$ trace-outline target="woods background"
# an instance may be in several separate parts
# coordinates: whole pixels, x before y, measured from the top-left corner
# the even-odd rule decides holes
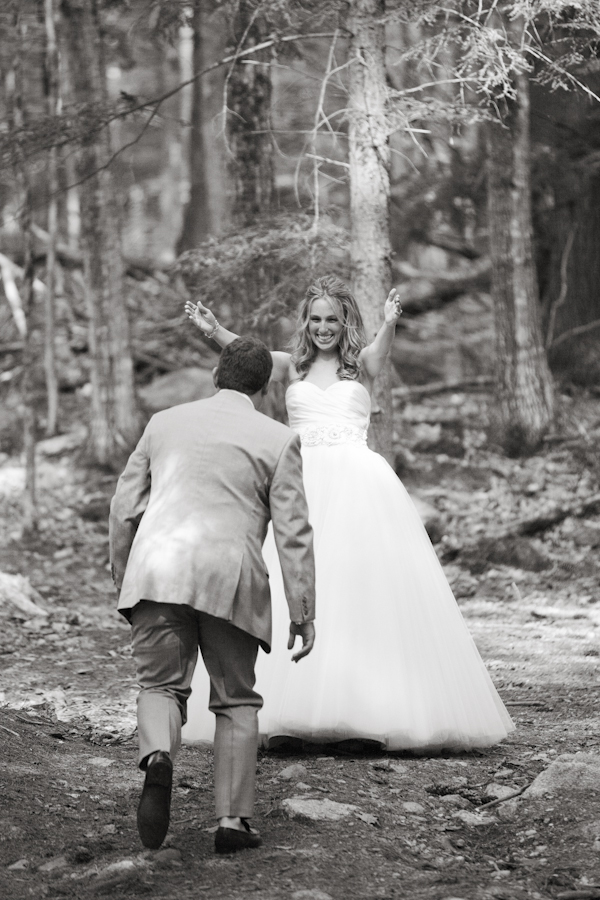
[[[0,894],[7,897],[133,895],[186,898],[259,896],[320,900],[342,897],[505,900],[600,899],[599,705],[600,448],[600,8],[597,0],[345,0],[1,0],[0,19],[0,747],[4,807],[0,817]],[[135,684],[128,625],[117,613],[108,557],[107,518],[116,477],[152,411],[211,393],[218,346],[204,339],[182,312],[187,297],[203,299],[227,327],[260,335],[282,349],[294,327],[295,307],[313,278],[330,272],[350,281],[372,335],[391,285],[398,288],[404,306],[387,373],[378,383],[370,441],[391,461],[420,511],[466,623],[518,728],[507,741],[486,751],[427,759],[303,754],[307,780],[323,796],[356,810],[341,823],[288,820],[281,803],[299,789],[277,753],[260,756],[258,814],[266,849],[236,862],[213,857],[211,751],[185,746],[179,756],[171,846],[152,855],[138,853],[135,817],[141,774],[135,771]],[[283,418],[283,396],[271,391],[268,412]]]
[[[600,12],[595,1],[532,0],[476,2],[213,0],[11,0],[2,5],[0,46],[1,85],[0,272],[5,301],[0,307],[0,449],[7,455],[23,450],[28,464],[23,527],[36,530],[35,444],[41,437],[74,432],[84,421],[86,461],[118,468],[152,410],[210,392],[215,349],[183,318],[185,297],[202,299],[228,327],[257,332],[274,347],[283,347],[293,327],[294,309],[312,278],[332,271],[351,282],[371,336],[379,326],[383,301],[392,284],[399,288],[404,308],[390,367],[378,383],[371,442],[400,468],[410,443],[457,455],[490,442],[512,455],[532,453],[555,432],[559,407],[554,384],[598,385],[600,195]],[[394,424],[394,407],[405,411],[411,397],[450,391],[467,402],[470,391],[482,392],[476,428],[442,432],[440,422],[421,422],[420,434]],[[282,397],[273,391],[269,412],[283,417]]]

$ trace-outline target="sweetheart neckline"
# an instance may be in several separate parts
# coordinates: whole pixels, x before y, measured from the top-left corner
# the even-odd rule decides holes
[[[289,390],[293,385],[304,384],[312,386],[324,394],[333,387],[342,384],[355,384],[360,386],[366,392],[370,400],[370,395],[368,390],[363,383],[357,380],[341,379],[333,383],[326,388],[322,388],[318,385],[312,382],[309,382],[302,379],[297,379],[289,384],[287,390]]]

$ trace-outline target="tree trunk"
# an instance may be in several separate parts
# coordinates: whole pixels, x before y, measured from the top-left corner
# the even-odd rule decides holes
[[[38,520],[35,449],[37,426],[37,416],[35,404],[34,376],[35,354],[32,325],[34,301],[35,296],[33,287],[34,277],[34,266],[31,228],[32,192],[26,175],[22,182],[24,189],[23,211],[21,220],[24,239],[24,275],[22,295],[23,308],[28,328],[24,339],[22,360],[23,366],[23,374],[21,386],[21,396],[23,428],[23,446],[25,458],[25,487],[23,507],[23,534],[31,537],[37,532]]]
[[[551,241],[545,267],[545,297],[546,345],[552,365],[580,383],[587,384],[597,383],[600,372],[598,357],[598,343],[600,339],[600,257],[598,250],[600,238],[600,177],[595,170],[574,172],[573,167],[562,184],[560,174],[555,185],[556,207],[548,214]]]
[[[21,195],[20,202],[21,206],[20,221],[23,238],[24,270],[21,302],[24,321],[23,334],[23,373],[20,388],[20,410],[23,427],[23,445],[25,460],[25,488],[23,498],[23,535],[28,538],[35,537],[38,526],[38,512],[36,492],[36,478],[35,449],[37,425],[34,384],[35,349],[33,343],[34,272],[33,239],[31,230],[32,210],[32,193],[29,168],[26,160],[20,158],[16,173]],[[24,59],[28,36],[28,23],[22,9],[17,9],[14,15],[14,56],[11,67],[5,76],[5,90],[9,128],[23,128],[28,122],[26,103],[27,86],[24,69]]]
[[[90,450],[95,461],[104,465],[112,464],[133,445],[139,434],[139,418],[135,394],[126,305],[126,287],[121,245],[120,217],[112,175],[109,166],[111,154],[109,130],[105,128],[82,145],[78,160],[78,178],[81,182],[80,192],[86,300],[89,318],[89,338],[92,389],[90,435]],[[89,103],[90,98],[106,101],[106,81],[97,0],[62,0],[71,86],[76,103]]]
[[[494,426],[500,443],[507,452],[513,455],[532,452],[538,447],[553,419],[553,386],[541,335],[538,289],[532,247],[532,223],[530,173],[529,86],[527,74],[515,75],[516,99],[508,102],[502,123],[491,123],[488,127],[488,207],[490,252],[492,263],[492,296],[494,304],[496,331],[496,362],[497,382]]]
[[[188,142],[190,191],[182,226],[182,230],[177,247],[177,254],[196,247],[210,236],[211,229],[205,161],[205,150],[203,130],[204,118],[203,78],[197,78],[192,85],[191,124],[191,134]],[[193,72],[196,73],[206,68],[203,30],[205,14],[205,0],[194,0],[192,25],[193,35]]]
[[[591,126],[597,104],[581,91],[552,91],[548,86],[532,84],[532,142],[544,150],[538,154],[537,173],[538,201],[534,208],[537,260],[546,347],[551,366],[579,383],[596,384],[600,375],[600,360],[598,352],[600,333],[600,174],[596,163],[600,142],[597,129]],[[587,71],[580,76],[593,92],[600,92],[600,72]]]
[[[58,217],[57,199],[59,186],[56,146],[49,149],[47,172],[49,199],[48,204],[48,241],[46,263],[46,290],[44,298],[45,325],[44,334],[44,361],[47,396],[47,411],[46,434],[50,436],[56,434],[58,421],[58,383],[55,354],[55,336],[56,252]],[[54,0],[44,0],[46,35],[45,84],[49,116],[59,115],[60,105],[58,70],[58,58],[56,37]]]
[[[391,254],[389,232],[390,185],[389,178],[390,155],[386,114],[386,82],[384,56],[384,0],[351,0],[347,26],[351,35],[349,55],[349,143],[352,276],[353,290],[362,314],[368,341],[372,340],[383,322],[383,305],[391,284]],[[393,410],[391,390],[391,364],[389,360],[375,385],[371,430],[371,440],[376,450],[393,463]]]
[[[272,90],[268,51],[261,51],[252,57],[250,62],[243,60],[233,63],[227,87],[227,135],[230,153],[228,163],[228,171],[232,187],[231,215],[233,223],[241,227],[253,224],[258,216],[272,210],[274,195],[274,178],[273,149],[270,133],[270,109]],[[240,49],[251,47],[260,43],[268,36],[266,26],[259,16],[253,16],[252,5],[246,0],[240,0],[234,26],[236,45]]]

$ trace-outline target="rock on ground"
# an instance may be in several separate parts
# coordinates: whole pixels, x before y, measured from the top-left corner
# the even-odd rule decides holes
[[[154,412],[177,405],[209,397],[216,393],[211,370],[197,367],[186,367],[159,377],[153,380],[151,384],[138,390],[141,400],[148,411]]]
[[[472,812],[462,809],[454,813],[453,816],[469,826],[478,827],[495,824],[497,820],[493,817],[480,812]]]
[[[578,752],[574,754],[562,754],[540,773],[522,796],[526,798],[540,797],[546,794],[585,792],[597,789],[600,782],[600,755],[582,752]]]
[[[318,889],[308,889],[296,891],[291,895],[291,900],[332,900],[332,896]]]
[[[37,616],[48,617],[48,612],[37,604],[43,602],[41,596],[32,586],[27,578],[19,574],[16,575],[0,572],[0,606],[5,605],[14,607],[29,618]]]
[[[282,807],[290,818],[306,818],[317,821],[338,821],[349,816],[356,811],[357,807],[351,804],[340,803],[326,799],[320,800],[307,798],[293,797],[286,799],[282,802]]]
[[[308,772],[307,768],[301,764],[297,763],[288,766],[281,770],[278,775],[279,779],[287,781],[300,780],[307,776]]]
[[[59,456],[65,453],[69,453],[79,448],[87,440],[88,431],[86,427],[82,426],[73,431],[37,442],[36,447],[37,453],[48,457],[54,457]]]

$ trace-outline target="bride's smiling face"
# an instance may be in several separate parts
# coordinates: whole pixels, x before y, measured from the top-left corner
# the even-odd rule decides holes
[[[309,318],[308,328],[311,339],[317,349],[325,351],[336,349],[343,331],[343,325],[336,313],[332,304],[325,298],[319,298],[312,301]]]

